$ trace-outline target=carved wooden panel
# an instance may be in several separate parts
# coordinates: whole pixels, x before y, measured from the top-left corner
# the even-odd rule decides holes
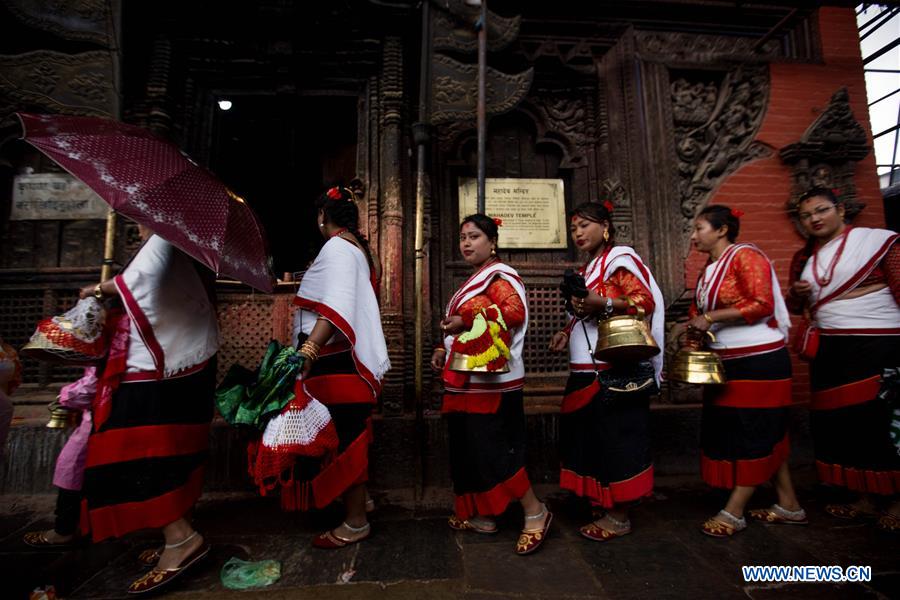
[[[5,73],[0,83],[0,115],[15,111],[24,111],[114,117],[118,109],[118,97],[113,85],[114,77],[113,63],[109,52],[88,52],[72,55],[46,50],[42,50],[13,56],[0,56],[0,72]]]
[[[865,130],[852,114],[847,88],[842,88],[834,93],[827,108],[806,130],[800,140],[781,149],[779,153],[782,160],[793,167],[793,189],[787,207],[798,230],[805,235],[795,215],[798,197],[813,187],[833,189],[846,206],[846,217],[849,221],[865,207],[857,198],[854,177],[857,162],[863,159],[870,151]]]

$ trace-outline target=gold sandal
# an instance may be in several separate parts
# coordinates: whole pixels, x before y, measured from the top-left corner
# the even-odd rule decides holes
[[[717,515],[703,523],[701,527],[702,533],[711,537],[722,538],[730,537],[746,528],[747,524],[743,517],[739,518],[722,509]]]

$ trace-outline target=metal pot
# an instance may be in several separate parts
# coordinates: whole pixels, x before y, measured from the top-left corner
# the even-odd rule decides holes
[[[468,361],[469,355],[456,352],[451,352],[448,368],[452,371],[471,373],[489,373],[500,374],[510,372],[508,360],[501,368],[489,372],[487,365],[470,368],[468,366]]]
[[[594,351],[594,359],[612,363],[621,362],[634,362],[648,359],[660,353],[660,349],[650,332],[644,309],[638,306],[629,297],[628,302],[630,306],[636,307],[637,315],[622,315],[609,318],[599,321],[596,347]]]
[[[684,347],[676,353],[676,354],[668,370],[668,379],[674,381],[702,385],[718,385],[726,383],[725,370],[721,360],[717,353],[708,350],[692,349]],[[715,335],[708,331],[706,333],[711,341],[715,342]]]

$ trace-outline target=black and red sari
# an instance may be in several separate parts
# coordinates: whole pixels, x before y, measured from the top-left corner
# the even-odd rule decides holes
[[[319,356],[308,374],[296,383],[296,398],[312,397],[326,407],[337,434],[337,450],[317,458],[284,451],[281,445],[267,443],[271,421],[259,443],[251,444],[251,472],[263,495],[280,486],[281,507],[285,510],[305,510],[325,507],[349,489],[368,480],[368,452],[372,437],[372,417],[384,374],[390,368],[377,298],[375,274],[364,252],[353,243],[339,236],[335,236],[327,241],[303,278],[294,301],[298,309],[294,317],[293,338],[300,341],[310,334],[319,318],[329,321],[336,328],[333,336],[320,350]],[[277,418],[289,418],[294,406],[290,402]],[[279,444],[292,443],[303,444],[311,441],[301,439],[283,440]]]
[[[478,315],[492,315],[492,310],[498,310],[509,334],[509,371],[505,373],[464,373],[445,370],[443,378],[445,389],[442,406],[448,429],[451,476],[454,488],[456,517],[465,520],[477,515],[490,516],[502,514],[511,501],[520,499],[531,486],[525,467],[526,426],[523,403],[524,367],[522,360],[522,350],[528,317],[525,289],[516,272],[510,267],[497,261],[488,264],[464,283],[448,304],[447,315],[460,315],[469,328]],[[448,363],[454,338],[448,335],[445,341]]]
[[[711,329],[719,340],[709,346],[719,354],[725,368],[726,385],[705,388],[701,427],[701,471],[704,482],[713,487],[731,489],[737,486],[755,486],[769,480],[789,456],[790,446],[787,428],[789,407],[792,401],[791,389],[792,375],[790,358],[784,342],[789,319],[770,260],[757,248],[749,244],[733,244],[726,249],[717,261],[709,263],[701,274],[690,316],[721,308],[737,308],[744,320],[739,323],[715,323]]]
[[[215,312],[203,283],[191,259],[160,238],[153,235],[114,281],[125,311],[110,311],[107,322],[112,331],[109,355],[99,377],[93,406],[93,429],[88,439],[83,488],[88,520],[95,542],[145,528],[161,528],[187,515],[201,494],[213,412],[218,336]]]
[[[590,358],[598,336],[596,320],[577,321],[573,319],[566,328],[569,335],[570,371],[561,408],[559,446],[561,464],[560,487],[588,499],[594,505],[608,508],[645,497],[652,493],[654,477],[650,449],[648,422],[651,393],[630,395],[628,399],[607,399],[603,393],[596,372],[609,368],[608,364]],[[588,287],[602,296],[613,298],[628,297],[648,315],[652,315],[653,334],[657,342],[662,345],[662,295],[650,272],[632,249],[624,246],[616,246],[593,260],[582,270]]]
[[[798,252],[792,264],[792,281],[799,279],[811,282],[812,290],[808,305],[788,294],[788,301],[796,313],[806,310],[820,330],[819,348],[810,365],[812,394],[810,415],[817,472],[821,482],[858,492],[891,495],[900,493],[900,457],[890,440],[889,428],[892,418],[886,400],[878,396],[883,369],[900,365],[900,246],[897,234],[888,230],[848,227],[844,233],[810,253]],[[868,288],[874,291],[854,298],[843,297],[857,288]]]

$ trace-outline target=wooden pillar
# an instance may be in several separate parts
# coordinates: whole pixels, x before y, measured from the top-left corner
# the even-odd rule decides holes
[[[404,250],[403,237],[404,214],[402,197],[401,174],[402,141],[401,132],[401,112],[403,99],[402,48],[400,38],[388,37],[384,40],[381,85],[381,138],[380,171],[381,202],[380,253],[383,269],[381,288],[381,304],[383,325],[392,367],[384,381],[383,402],[384,414],[396,414],[402,412],[403,400],[403,383],[406,367],[403,304],[403,254]]]

